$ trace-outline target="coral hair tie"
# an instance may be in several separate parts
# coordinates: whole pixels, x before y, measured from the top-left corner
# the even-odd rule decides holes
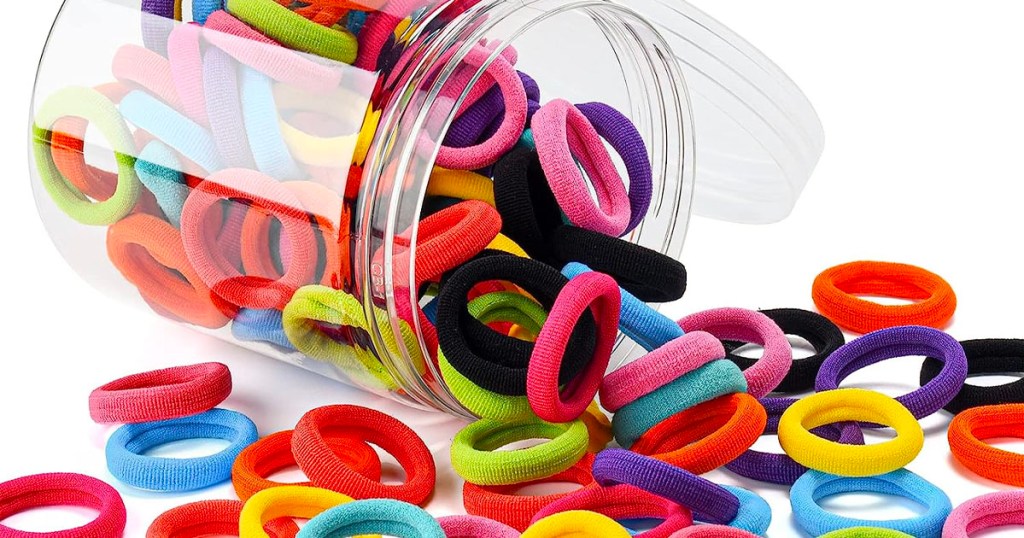
[[[0,524],[0,536],[7,538],[30,538],[42,536],[54,538],[78,538],[119,537],[123,535],[126,522],[126,509],[120,494],[111,486],[92,477],[70,473],[52,473],[20,477],[0,484],[0,522],[14,515],[31,509],[54,506],[69,506],[91,508],[99,512],[95,519],[77,528],[44,533],[22,531]]]
[[[232,390],[231,373],[225,365],[218,363],[204,363],[193,365],[175,367],[131,375],[105,384],[93,391],[89,398],[90,415],[97,423],[138,423],[178,418],[202,413],[215,407],[226,399]]]
[[[946,326],[953,316],[957,305],[956,295],[948,282],[938,275],[916,266],[897,263],[869,261],[856,261],[827,269],[817,276],[812,286],[812,296],[816,306],[821,313],[845,329],[862,334],[889,327],[909,325],[921,325],[940,329]],[[916,302],[906,305],[885,305],[862,299],[857,295],[868,295],[903,299]]]
[[[990,439],[1003,437],[1024,439],[1024,404],[1005,404],[972,408],[957,415],[949,425],[948,439],[952,455],[963,465],[978,475],[994,481],[1019,487],[1024,487],[1024,455],[994,447],[983,441]]]

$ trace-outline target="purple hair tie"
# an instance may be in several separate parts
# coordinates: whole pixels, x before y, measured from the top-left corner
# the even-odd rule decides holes
[[[917,326],[906,326],[880,330],[865,335],[842,346],[824,361],[816,379],[815,387],[818,392],[837,389],[843,380],[856,371],[872,364],[896,357],[911,356],[931,357],[943,362],[943,367],[937,376],[919,389],[895,398],[902,404],[918,419],[931,415],[949,403],[961,389],[967,379],[968,367],[964,349],[958,341],[944,332],[929,327]]]
[[[149,49],[167,56],[167,39],[175,24],[175,0],[141,0],[142,24],[141,29],[144,45]]]
[[[451,147],[469,147],[477,144],[491,137],[498,129],[504,118],[504,97],[499,87],[495,86],[490,89],[475,103],[454,120],[445,137],[444,145]],[[540,90],[536,82],[526,74],[516,71],[523,84],[527,97],[528,104],[527,125],[532,117],[531,108],[534,113],[539,107]]]
[[[670,464],[623,449],[611,448],[599,453],[594,461],[592,469],[594,479],[602,486],[609,486],[617,484],[629,484],[688,508],[694,513],[694,518],[711,523],[728,524],[734,520],[739,510],[739,500],[735,495],[719,485]]]
[[[250,149],[248,136],[242,120],[243,114],[237,76],[237,62],[223,50],[211,47],[206,53],[203,67],[204,91],[212,135],[222,159],[228,166],[253,169],[256,165]]]
[[[605,139],[620,156],[627,170],[629,181],[628,195],[631,207],[631,218],[624,233],[628,233],[636,227],[646,215],[651,202],[653,177],[649,153],[642,137],[630,119],[614,108],[603,103],[593,102],[575,105],[595,128],[600,136]]]
[[[751,450],[747,450],[744,454],[724,466],[729,470],[738,475],[755,480],[782,485],[791,485],[809,469],[797,463],[786,454],[770,453]],[[844,444],[864,444],[862,429],[853,421],[816,428],[812,432],[821,437]],[[781,415],[797,400],[790,398],[765,398],[760,400],[769,418],[763,435],[776,435]]]

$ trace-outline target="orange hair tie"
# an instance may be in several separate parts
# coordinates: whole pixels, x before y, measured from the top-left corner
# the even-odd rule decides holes
[[[631,447],[632,451],[666,462],[696,474],[703,474],[733,461],[749,449],[764,432],[767,422],[767,413],[759,401],[747,393],[735,393],[710,400],[676,414],[650,429]]]
[[[1005,404],[972,408],[957,415],[950,424],[948,431],[948,439],[953,456],[963,465],[980,476],[1002,483],[1024,488],[1024,455],[1000,449],[984,443],[988,439],[1007,437],[1024,439],[1024,404]]]
[[[890,327],[910,325],[920,325],[942,329],[954,315],[957,303],[955,294],[948,282],[938,275],[916,266],[896,263],[868,261],[857,261],[829,268],[817,276],[812,286],[812,296],[819,312],[843,328],[862,334]],[[884,305],[857,297],[857,295],[867,295],[905,299],[916,303],[905,305]]]

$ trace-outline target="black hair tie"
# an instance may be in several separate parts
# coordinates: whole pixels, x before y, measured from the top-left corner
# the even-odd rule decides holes
[[[824,360],[845,343],[845,338],[838,326],[820,314],[802,309],[783,308],[779,309],[762,310],[761,312],[774,321],[784,333],[805,339],[815,349],[815,354],[805,358],[794,360],[789,372],[773,393],[797,393],[813,390],[817,374]],[[727,358],[744,370],[754,365],[757,359],[740,356],[732,352],[746,344],[742,342],[728,341],[723,343],[728,353]]]
[[[536,151],[523,147],[512,150],[496,163],[493,170],[495,206],[502,218],[503,233],[522,247],[533,259],[546,262],[551,259],[547,238],[553,230],[562,225],[561,210],[548,184]]]
[[[561,266],[570,262],[579,262],[593,270],[613,277],[620,286],[644,302],[664,303],[681,298],[686,290],[687,278],[685,266],[680,262],[658,252],[624,240],[574,226],[561,225],[550,234],[549,244],[553,258]]]
[[[535,260],[508,255],[489,254],[470,261],[446,277],[441,286],[437,301],[437,330],[440,348],[451,365],[463,375],[482,388],[501,394],[515,396],[526,395],[527,369],[535,344],[496,332],[471,316],[466,306],[468,293],[477,283],[496,280],[513,282],[531,295],[545,308],[550,309],[562,288],[568,283],[568,279],[556,270]],[[569,383],[584,369],[591,359],[596,338],[596,322],[589,310],[580,319],[572,333],[559,378],[561,383]]]
[[[1024,340],[1016,339],[977,339],[961,341],[968,361],[968,375],[1020,373],[1024,371]],[[958,393],[943,409],[955,415],[965,410],[976,407],[1012,403],[1024,403],[1024,378],[1009,383],[993,386],[982,386],[965,384]],[[933,358],[927,358],[923,363],[920,376],[922,385],[936,377],[942,368],[943,363]]]

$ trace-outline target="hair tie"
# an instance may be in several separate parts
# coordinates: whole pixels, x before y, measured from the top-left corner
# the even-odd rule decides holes
[[[135,162],[134,166],[137,177],[145,188],[151,193],[160,209],[169,223],[176,228],[180,228],[180,218],[183,205],[191,190],[182,171],[183,165],[173,150],[161,142],[156,140],[150,142],[143,148]]]
[[[352,502],[352,498],[346,495],[322,488],[290,485],[275,487],[258,492],[245,502],[239,518],[239,535],[248,538],[271,538],[265,529],[268,523],[282,518],[312,519],[324,511],[339,505]]]
[[[809,469],[796,462],[786,454],[770,453],[749,449],[724,466],[735,474],[755,480],[782,485],[791,485]],[[850,445],[864,445],[864,440],[862,431],[856,422],[844,422],[826,425],[810,430],[813,434],[828,440]],[[767,413],[767,421],[763,435],[776,435],[781,415],[797,400],[788,398],[767,398],[760,401]]]
[[[671,535],[669,538],[761,538],[757,535],[744,530],[722,525],[709,525],[705,524],[692,526],[681,530]]]
[[[538,521],[532,525],[522,534],[521,538],[630,538],[631,534],[617,522],[601,514],[587,511],[571,511],[554,514]]]
[[[423,503],[431,494],[435,488],[436,472],[433,457],[421,438],[407,426],[394,418],[375,410],[349,405],[324,406],[308,412],[301,418],[293,433],[292,448],[297,463],[315,485],[346,492],[356,499],[377,498],[391,498],[415,504]],[[375,444],[394,456],[405,471],[407,480],[401,485],[384,484],[360,474],[334,453],[327,439],[339,435],[348,435],[367,443]]]
[[[272,434],[257,441],[245,448],[235,460],[232,469],[232,482],[239,499],[247,500],[259,491],[285,485],[312,486],[311,482],[287,484],[269,480],[267,476],[297,464],[292,451],[292,430],[287,430]],[[327,438],[326,442],[337,457],[354,470],[371,480],[379,481],[381,477],[381,463],[378,455],[367,443],[352,437],[339,436],[335,438]]]
[[[206,172],[216,172],[224,168],[214,140],[206,128],[149,94],[138,89],[127,94],[120,103],[119,110],[124,119],[178,152]]]
[[[262,33],[289,48],[350,65],[356,59],[358,44],[355,37],[347,31],[321,25],[309,20],[272,0],[226,0],[225,5],[228,12],[250,26],[256,28]]]
[[[137,488],[155,491],[191,491],[211,486],[230,479],[232,463],[240,452],[258,439],[256,426],[248,417],[237,412],[216,408],[197,415],[161,421],[125,425],[115,431],[108,441],[106,447],[106,458],[108,469],[113,476],[122,482]],[[227,448],[213,455],[190,458],[166,458],[143,455],[148,449],[171,442],[196,438],[218,438],[230,442]]]
[[[968,538],[969,534],[975,533],[981,530],[1004,526],[1024,524],[1024,491],[1003,491],[983,495],[969,500],[955,508],[949,515],[944,524],[942,531],[942,538]]]
[[[121,83],[134,88],[141,88],[154,95],[176,110],[183,110],[183,106],[174,83],[170,63],[167,58],[149,48],[131,44],[120,46],[113,57],[111,69],[114,77]]]
[[[681,262],[650,249],[615,237],[573,226],[560,226],[552,231],[549,241],[553,258],[559,265],[574,261],[585,264],[592,270],[613,276],[620,285],[639,299],[646,302],[669,302],[681,298],[686,290],[687,276],[685,267]]]
[[[374,72],[379,69],[379,61],[389,39],[393,39],[395,30],[402,21],[422,5],[426,4],[425,0],[390,0],[384,8],[370,11],[365,23],[358,37],[359,53],[354,65],[359,68]]]
[[[982,339],[961,341],[967,362],[967,375],[999,374],[1024,372],[1024,340],[1014,339]],[[955,415],[970,408],[982,406],[1015,403],[1024,403],[1024,379],[1000,385],[982,386],[965,383],[949,403],[944,406],[945,410]],[[935,358],[926,358],[921,368],[920,381],[922,388],[941,375],[942,370],[946,367],[945,362]]]
[[[491,179],[471,171],[463,170],[451,170],[435,166],[432,171],[426,189],[426,196],[438,196],[451,197],[462,200],[479,200],[493,207],[495,205],[494,198],[494,187]]]
[[[262,342],[271,344],[286,352],[297,351],[287,337],[283,327],[283,316],[281,311],[270,309],[259,310],[251,309],[240,309],[231,324],[231,333],[233,338],[243,342]]]
[[[601,402],[610,412],[616,412],[628,405],[658,390],[701,367],[724,356],[724,350],[721,342],[709,333],[698,331],[682,335],[608,374],[605,378],[600,391]]]
[[[98,510],[98,515],[91,521],[79,527],[56,532],[40,533],[19,530],[0,524],[0,534],[12,538],[30,538],[42,534],[59,538],[88,538],[102,536],[122,536],[126,525],[126,509],[120,494],[110,485],[88,476],[70,473],[50,473],[22,477],[0,483],[0,521],[22,512],[37,508],[60,506],[83,507]]]
[[[641,436],[630,450],[680,467],[696,474],[703,474],[731,462],[751,447],[764,431],[767,420],[766,409],[755,399],[747,394],[739,393],[717,398],[678,413],[656,425]]]
[[[879,330],[851,341],[838,349],[823,363],[816,379],[815,388],[820,392],[838,388],[841,382],[852,373],[862,368],[894,357],[922,355],[943,360],[943,367],[939,375],[919,389],[895,398],[919,419],[931,415],[952,400],[967,379],[968,365],[964,350],[960,343],[946,333],[927,327],[909,326]]]
[[[96,423],[136,423],[172,419],[199,414],[214,408],[221,403],[230,395],[232,388],[231,373],[225,365],[213,362],[162,369],[130,375],[107,383],[92,391],[89,397],[90,416]]]
[[[915,474],[904,469],[898,469],[888,473],[863,478],[835,476],[813,470],[809,471],[794,484],[789,494],[794,514],[799,526],[810,535],[817,536],[833,531],[852,527],[867,526],[893,529],[920,538],[938,538],[945,520],[952,508],[949,498],[937,487]],[[902,496],[924,505],[928,509],[925,514],[909,518],[877,521],[860,519],[836,515],[826,511],[816,502],[823,497],[858,492],[871,492]]]
[[[278,181],[301,179],[306,176],[292,155],[282,132],[280,114],[274,96],[272,81],[269,77],[249,67],[241,66],[241,104],[244,124],[252,153],[258,171]]]
[[[821,536],[820,538],[914,538],[913,536],[896,530],[874,527],[851,527],[853,528],[842,529],[830,532]]]
[[[738,308],[718,308],[689,315],[679,320],[679,326],[687,332],[698,331],[705,331],[722,340],[738,340],[763,346],[764,352],[756,364],[746,369],[743,373],[749,387],[748,392],[756,398],[764,397],[778,386],[788,373],[793,360],[791,346],[784,332],[770,318],[759,312]]]
[[[438,522],[448,538],[520,538],[520,531],[499,522],[483,517],[468,515],[453,515],[438,518]]]
[[[918,455],[924,443],[923,430],[912,414],[896,400],[878,392],[860,389],[838,389],[818,393],[795,402],[783,413],[778,426],[778,440],[784,451],[795,461],[811,469],[843,476],[868,477],[882,474],[904,467]],[[859,446],[840,444],[819,437],[808,431],[825,425],[848,421],[859,421],[886,425],[897,431],[896,438],[881,443]]]
[[[353,536],[374,533],[412,538],[445,538],[445,534],[439,523],[427,512],[415,505],[390,499],[371,499],[346,503],[326,510],[309,521],[300,531],[296,538],[326,538],[338,536]]]
[[[727,360],[714,360],[635,400],[619,409],[615,414],[612,421],[615,438],[623,448],[630,448],[646,432],[659,423],[680,412],[706,401],[732,393],[746,392],[747,384],[739,368]]]
[[[890,327],[912,325],[919,325],[942,329],[954,315],[957,302],[955,294],[950,285],[938,275],[912,265],[885,262],[857,261],[829,268],[817,276],[812,287],[812,294],[815,304],[820,312],[843,328],[862,334]],[[865,295],[898,298],[917,302],[904,305],[884,305],[856,297]]]
[[[534,419],[505,422],[481,419],[465,427],[456,434],[451,446],[451,462],[455,471],[468,482],[483,486],[515,484],[550,477],[571,467],[586,455],[589,437],[585,424],[579,420],[567,423],[553,424]],[[526,439],[548,439],[544,443],[512,451],[498,451],[500,447]]]
[[[552,257],[548,237],[556,229],[563,225],[560,207],[550,188],[536,150],[518,147],[511,150],[495,163],[493,173],[494,179],[493,183],[495,206],[502,217],[503,233],[520,245],[535,259],[546,261]]]
[[[1006,404],[971,408],[957,415],[949,425],[948,438],[951,451],[955,459],[976,474],[994,481],[1020,487],[1024,486],[1024,455],[995,447],[983,442],[989,439],[1004,437],[1020,438],[1024,435],[1021,430],[1021,424],[1024,424],[1024,404]]]
[[[153,521],[147,530],[146,538],[197,538],[212,535],[222,535],[237,536],[239,532],[240,516],[244,505],[242,501],[228,500],[207,500],[189,503],[164,512]],[[290,518],[281,518],[268,523],[263,530],[273,538],[293,538],[300,529]]]
[[[574,225],[610,236],[618,237],[623,234],[631,219],[630,202],[621,178],[598,132],[582,112],[564,99],[555,99],[541,107],[532,119],[531,126],[540,161],[552,192],[562,211]],[[591,180],[599,202],[595,205],[580,169],[580,164]]]
[[[581,418],[587,428],[589,437],[588,448],[589,453],[596,454],[604,450],[607,446],[614,438],[612,430],[611,420],[601,409],[596,399],[588,407],[586,411]]]
[[[784,308],[759,311],[772,320],[787,335],[793,335],[804,339],[814,348],[815,354],[808,357],[793,360],[789,371],[773,392],[784,394],[805,392],[813,390],[816,376],[823,362],[837,349],[845,343],[845,338],[842,332],[836,325],[820,314],[800,309]],[[726,357],[745,370],[757,364],[758,360],[732,353],[746,343],[726,340],[723,344],[728,352]]]
[[[635,538],[666,538],[681,529],[691,526],[693,522],[689,511],[668,500],[631,485],[624,484],[608,487],[593,487],[580,489],[552,502],[535,514],[533,521],[538,521],[554,514],[571,511],[582,510],[599,513],[617,521],[637,519],[654,519],[662,521],[657,526],[649,530],[636,534]]]
[[[205,107],[208,113],[211,134],[218,150],[228,167],[255,169],[255,163],[243,120],[237,65],[233,58],[219,48],[210,47],[203,56],[202,75],[204,86]]]

